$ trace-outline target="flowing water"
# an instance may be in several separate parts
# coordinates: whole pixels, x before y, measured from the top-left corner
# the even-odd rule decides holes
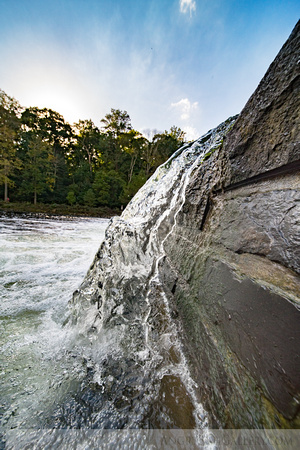
[[[160,265],[165,259],[165,244],[176,228],[177,216],[185,202],[185,194],[191,174],[205,158],[222,144],[224,135],[234,121],[230,119],[191,145],[184,146],[165,164],[161,166],[130,203],[120,218],[115,218],[109,223],[100,219],[83,219],[65,220],[1,217],[1,228],[1,337],[2,343],[1,358],[2,428],[8,448],[31,448],[37,440],[41,448],[99,448],[99,434],[91,434],[90,430],[126,430],[125,434],[101,434],[101,448],[178,448],[177,436],[161,434],[145,435],[140,430],[193,430],[191,447],[185,439],[184,448],[210,448],[209,420],[198,397],[198,388],[191,376],[182,346],[180,324],[173,317],[176,312],[170,303],[161,281]],[[105,238],[92,263],[92,256],[105,235]],[[91,267],[83,283],[79,284],[91,263]],[[72,302],[68,305],[72,292],[76,289]]]
[[[108,220],[104,219],[85,219],[79,218],[69,219],[39,218],[20,216],[8,216],[3,214],[0,218],[0,328],[1,351],[0,355],[1,393],[1,424],[5,429],[24,428],[34,428],[46,426],[52,411],[63,399],[66,393],[78,388],[81,379],[86,372],[79,357],[81,350],[77,350],[76,333],[64,324],[69,316],[68,304],[74,290],[79,286],[93,259],[96,250],[103,239]]]
[[[124,428],[124,416],[139,418],[132,428],[148,426],[143,420],[143,413],[152,403],[152,414],[161,415],[158,395],[154,395],[156,380],[151,380],[152,392],[149,386],[150,369],[139,387],[135,371],[126,373],[127,397],[116,395],[118,413],[112,409],[112,399],[107,397],[107,391],[112,392],[116,371],[122,380],[124,365],[121,360],[124,356],[120,351],[120,330],[116,326],[117,334],[108,330],[97,339],[97,352],[93,340],[80,331],[80,326],[71,324],[72,310],[69,306],[73,291],[79,286],[91,263],[96,249],[103,239],[108,220],[102,219],[58,218],[40,218],[24,216],[10,216],[2,214],[0,218],[0,251],[1,347],[0,354],[1,386],[1,419],[2,441],[0,448],[22,449],[27,448],[99,448],[99,433],[91,435],[92,429]],[[165,391],[170,392],[177,409],[178,416],[190,421],[194,409],[184,387],[166,367],[180,355],[165,333],[163,339],[170,356],[161,373],[164,380],[160,387],[161,402],[164,408]],[[161,436],[140,434],[141,430],[134,433],[129,428],[126,435],[101,434],[101,448],[148,448],[150,443],[164,449],[164,443],[177,445],[184,438],[185,446],[191,436],[165,435]],[[165,421],[174,420],[167,428],[176,428],[177,417],[172,417],[173,404],[165,412]],[[182,376],[188,371],[182,359],[177,367]],[[156,355],[152,355],[154,368]],[[177,403],[181,397],[181,406]],[[113,339],[115,346],[111,348]]]

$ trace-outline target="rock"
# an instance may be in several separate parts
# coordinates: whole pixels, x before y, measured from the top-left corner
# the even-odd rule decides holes
[[[300,160],[300,133],[299,122],[300,100],[300,62],[299,58],[300,36],[300,22],[298,22],[292,33],[280,52],[271,65],[260,84],[243,109],[233,129],[227,137],[223,150],[227,160],[227,175],[225,186],[231,185],[246,179],[287,165],[292,168],[292,163]]]
[[[214,417],[216,426],[241,428],[264,427],[299,428],[300,374],[300,280],[300,179],[299,174],[300,146],[300,120],[299,69],[300,21],[224,140],[223,146],[198,168],[187,186],[185,202],[178,216],[176,227],[165,244],[167,268],[161,267],[161,272],[167,271],[169,279],[178,279],[174,299],[185,333],[185,347],[206,408]]]
[[[90,327],[97,327],[100,336],[107,332],[105,343],[112,335],[119,352],[123,351],[123,359],[112,357],[113,364],[122,364],[124,376],[116,390],[119,396],[115,400],[118,405],[124,397],[132,372],[146,393],[150,391],[153,399],[142,407],[153,412],[138,418],[127,411],[123,419],[135,426],[155,426],[169,421],[177,407],[171,394],[165,401],[165,410],[173,412],[165,422],[155,417],[157,396],[168,379],[175,380],[191,397],[186,403],[189,413],[189,424],[199,426],[192,409],[200,398],[210,416],[210,425],[214,427],[243,428],[298,428],[300,424],[300,280],[300,178],[300,123],[299,67],[300,21],[238,118],[231,118],[192,144],[184,146],[163,165],[138,193],[119,218],[113,219],[106,233],[106,237],[84,282],[74,297],[74,314],[81,332],[87,334]],[[190,369],[198,387],[196,393],[191,392],[187,378],[176,378],[184,366],[178,338],[180,337]],[[178,417],[177,427],[188,425]]]

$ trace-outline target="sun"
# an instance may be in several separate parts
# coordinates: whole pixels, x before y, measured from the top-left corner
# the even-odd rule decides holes
[[[47,61],[40,61],[30,61],[30,64],[24,64],[21,71],[15,71],[10,81],[14,86],[14,95],[23,107],[30,107],[47,108],[52,109],[62,115],[67,122],[71,124],[85,118],[84,116],[87,109],[87,100],[84,94],[84,89],[81,83],[71,70],[62,65],[56,64],[52,64]]]

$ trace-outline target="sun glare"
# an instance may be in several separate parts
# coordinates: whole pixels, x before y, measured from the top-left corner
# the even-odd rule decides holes
[[[61,114],[68,122],[72,123],[76,121],[80,118],[80,109],[79,105],[76,105],[76,101],[68,94],[67,89],[60,88],[59,90],[57,86],[46,85],[48,86],[44,86],[38,87],[32,90],[30,94],[30,106],[37,106],[40,108],[47,108],[52,109],[57,112]]]
[[[67,122],[72,123],[77,121],[82,118],[81,116],[85,109],[81,95],[75,93],[80,93],[80,87],[76,85],[72,79],[65,76],[59,76],[50,72],[46,75],[44,70],[43,74],[36,72],[34,78],[30,75],[25,78],[26,90],[24,90],[24,79],[22,93],[18,98],[22,106],[36,106],[40,108],[47,108],[52,109],[61,114]]]

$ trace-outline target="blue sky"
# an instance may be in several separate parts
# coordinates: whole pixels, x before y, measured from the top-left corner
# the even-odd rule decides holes
[[[185,130],[189,139],[195,139],[230,116],[240,112],[299,19],[300,0],[75,0],[0,0],[0,88],[18,100],[24,106],[49,107],[61,113],[70,123],[83,119],[91,119],[100,127],[100,120],[113,108],[126,109],[131,118],[133,127],[138,130],[155,129],[162,131],[176,125]]]

